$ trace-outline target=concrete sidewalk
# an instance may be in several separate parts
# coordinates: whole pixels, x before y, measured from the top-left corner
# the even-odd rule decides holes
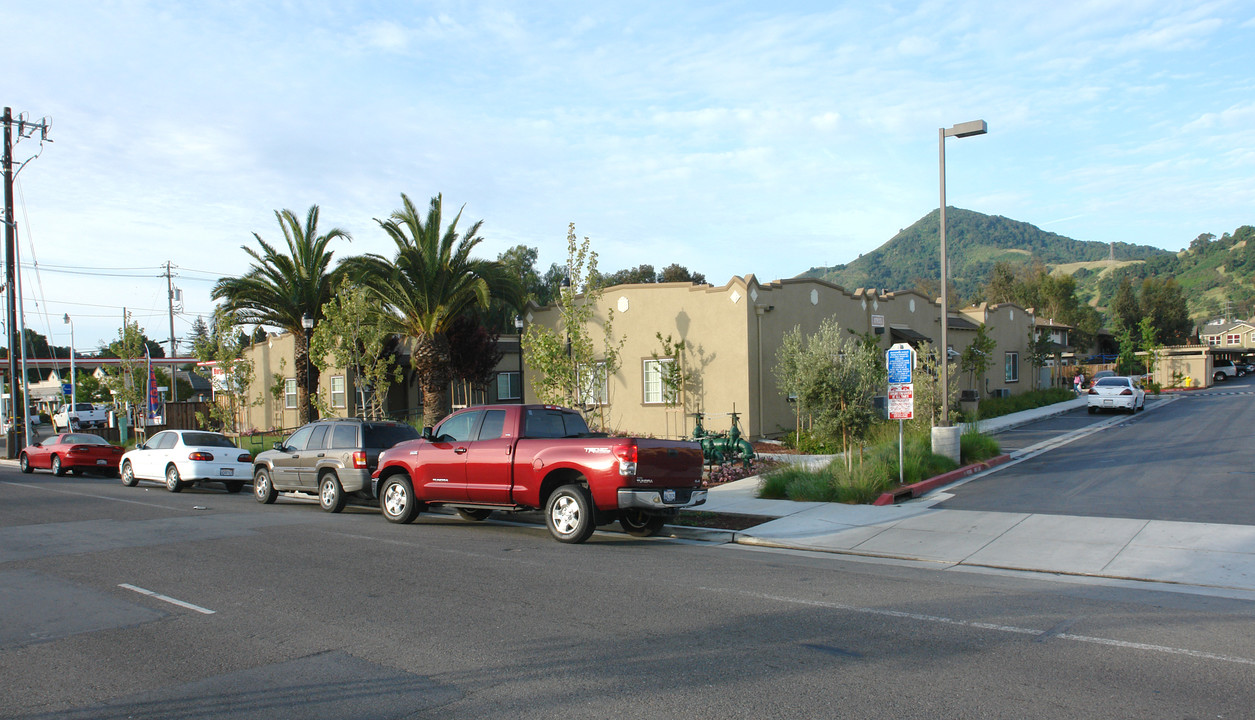
[[[890,506],[851,505],[757,499],[758,477],[714,487],[701,511],[768,516],[775,520],[729,535],[729,540],[744,544],[923,562],[943,568],[1021,571],[1168,584],[1180,589],[1255,598],[1255,526],[1155,521],[1150,520],[933,509],[932,505],[945,498],[945,488],[917,500]],[[982,422],[982,431],[993,432],[1084,406],[1084,397],[1061,404]],[[1070,439],[1123,421],[1126,416],[1112,418],[1085,429],[1014,453],[1011,463],[965,478],[962,482],[1003,469],[1016,461],[1066,443]],[[1148,400],[1147,412],[1177,399],[1162,397]]]

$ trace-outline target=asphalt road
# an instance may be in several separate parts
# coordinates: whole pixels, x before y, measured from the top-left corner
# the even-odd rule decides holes
[[[1251,443],[1255,420],[1255,378],[1242,378],[1206,391],[1180,394],[1176,399],[1107,428],[1079,438],[1062,447],[979,478],[950,491],[955,496],[937,505],[945,509],[984,510],[1232,524],[1255,524],[1255,443]],[[1019,449],[1066,432],[1078,432],[1112,416],[1104,414],[1090,416],[1082,409],[998,435],[1005,448]]]
[[[542,528],[423,515],[413,526],[393,526],[365,508],[328,516],[311,503],[282,499],[273,507],[217,490],[190,490],[174,495],[152,483],[126,489],[117,481],[0,472],[0,718],[161,718],[629,718],[1250,717],[1255,706],[1255,634],[1248,632],[1255,607],[1249,601],[1025,577],[946,572],[923,565],[601,534],[582,546],[559,545]]]

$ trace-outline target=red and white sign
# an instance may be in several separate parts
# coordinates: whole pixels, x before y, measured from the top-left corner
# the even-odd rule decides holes
[[[909,420],[914,418],[913,383],[888,385],[888,402],[889,420]]]

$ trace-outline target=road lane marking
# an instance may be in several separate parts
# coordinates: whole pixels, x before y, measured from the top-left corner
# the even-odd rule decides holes
[[[142,588],[125,583],[117,585],[118,586],[138,593],[206,615],[215,614],[215,611],[211,610]]]
[[[116,502],[132,504],[169,510],[185,510],[186,508],[108,496],[76,491],[64,488],[57,488],[27,483],[8,481],[0,481],[1,484],[30,489],[34,489],[63,494],[72,495]]]
[[[706,587],[701,589],[718,592],[728,592],[758,599],[885,617],[1031,636],[1035,639],[1047,637],[1118,648],[1144,651],[1238,664],[1255,666],[1255,659],[1160,645],[1141,643],[1062,632],[1066,627],[1057,626],[1048,630],[1044,630],[966,620],[895,610],[854,606],[825,601],[811,600],[747,591]]]

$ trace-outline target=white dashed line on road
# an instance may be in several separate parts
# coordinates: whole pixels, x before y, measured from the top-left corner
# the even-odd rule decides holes
[[[121,583],[119,587],[126,589],[172,604],[206,615],[215,614],[215,611],[211,610],[142,588],[125,583]]]

